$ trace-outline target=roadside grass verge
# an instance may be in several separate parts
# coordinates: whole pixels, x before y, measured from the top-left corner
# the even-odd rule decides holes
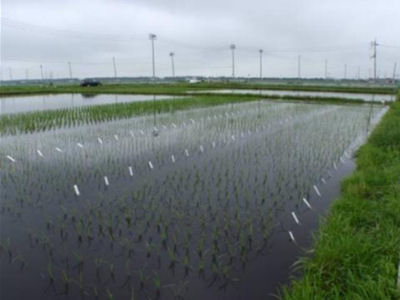
[[[397,274],[400,255],[400,93],[396,102],[392,104],[390,109],[373,132],[367,143],[360,148],[356,156],[357,168],[353,174],[342,182],[341,196],[332,206],[326,221],[315,235],[314,242],[314,249],[310,255],[301,259],[300,267],[303,274],[301,279],[293,279],[290,286],[283,287],[280,296],[285,299],[400,299],[400,292],[397,287]]]

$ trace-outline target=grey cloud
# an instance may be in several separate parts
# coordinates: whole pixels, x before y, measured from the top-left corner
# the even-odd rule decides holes
[[[73,62],[74,76],[112,76],[111,58],[116,56],[120,76],[131,76],[150,75],[151,69],[149,31],[158,34],[156,45],[157,71],[158,76],[168,76],[170,72],[169,51],[176,52],[176,75],[230,75],[230,58],[229,43],[237,43],[237,74],[241,76],[258,76],[258,48],[264,48],[264,76],[297,76],[297,56],[301,54],[303,75],[308,77],[323,76],[324,60],[328,59],[331,76],[339,77],[343,75],[343,64],[348,64],[348,76],[354,76],[359,66],[363,76],[367,76],[371,63],[368,43],[375,37],[384,45],[399,46],[400,26],[395,26],[400,8],[400,2],[395,0],[378,1],[368,0],[345,1],[341,0],[329,1],[303,0],[263,1],[259,0],[241,1],[210,1],[120,0],[58,1],[2,0],[1,50],[3,79],[8,79],[7,68],[12,68],[14,78],[24,78],[26,69],[30,70],[30,77],[39,77],[39,64],[43,64],[48,70],[61,77],[67,74],[66,65],[67,61]],[[394,61],[400,61],[400,48],[381,46],[379,50],[379,74],[391,73]]]

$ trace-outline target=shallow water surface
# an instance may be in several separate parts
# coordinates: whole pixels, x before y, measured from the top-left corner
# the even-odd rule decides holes
[[[16,96],[0,97],[0,115],[5,114],[10,114],[35,111],[52,110],[88,106],[117,103],[138,102],[169,99],[173,98],[172,96],[156,95],[158,96],[148,95],[123,95],[101,94],[96,95],[74,94],[51,94],[49,95]]]
[[[244,94],[267,95],[292,96],[316,97],[325,98],[338,98],[355,99],[359,99],[368,102],[374,101],[375,102],[391,102],[395,100],[395,95],[368,94],[354,93],[323,92],[305,91],[278,90],[266,90],[244,89],[226,89],[222,90],[216,90],[196,91],[192,91],[189,93],[204,93],[227,94]]]

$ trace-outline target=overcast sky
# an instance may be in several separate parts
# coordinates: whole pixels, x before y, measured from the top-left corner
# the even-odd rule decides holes
[[[263,49],[263,75],[267,77],[296,77],[298,70],[298,56],[301,55],[301,77],[324,77],[326,59],[329,77],[343,77],[347,63],[347,77],[357,77],[359,68],[361,77],[366,78],[372,69],[370,42],[375,38],[382,45],[378,47],[378,76],[392,76],[395,60],[400,64],[400,0],[250,0],[244,1],[222,0],[109,0],[1,0],[1,75],[3,79],[41,78],[40,64],[45,77],[59,78],[68,76],[68,62],[71,62],[73,77],[104,76],[113,76],[112,56],[116,60],[118,76],[151,76],[151,44],[148,37],[149,32],[157,34],[156,47],[156,76],[171,76],[170,52],[175,52],[175,69],[178,76],[189,75],[230,76],[232,72],[230,44],[235,43],[236,76],[259,76],[259,49]]]

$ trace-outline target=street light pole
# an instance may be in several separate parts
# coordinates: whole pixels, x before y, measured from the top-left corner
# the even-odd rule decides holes
[[[151,33],[149,35],[149,39],[151,40],[152,50],[152,76],[154,80],[155,78],[155,57],[154,42],[157,38],[157,36],[155,34]]]
[[[232,52],[232,76],[234,79],[235,75],[235,52],[236,46],[235,44],[231,44],[230,47],[230,48]]]

